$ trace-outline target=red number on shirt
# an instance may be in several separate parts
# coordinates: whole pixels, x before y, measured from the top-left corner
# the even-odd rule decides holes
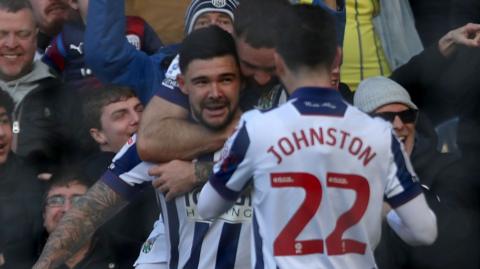
[[[305,199],[297,211],[279,234],[274,243],[274,256],[281,256],[304,255],[316,253],[324,253],[323,244],[323,239],[309,240],[296,240],[297,237],[314,216],[320,205],[322,197],[322,188],[319,179],[314,175],[306,173],[271,173],[271,180],[272,187],[280,188],[285,187],[299,187],[304,189],[306,193]],[[328,255],[339,255],[347,253],[354,253],[365,254],[366,244],[352,239],[342,239],[343,233],[348,229],[359,222],[363,216],[367,208],[370,192],[368,181],[363,177],[356,175],[352,175],[332,173],[327,173],[327,187],[354,190],[356,193],[356,199],[352,207],[338,218],[336,225],[332,233],[326,238],[326,246]]]

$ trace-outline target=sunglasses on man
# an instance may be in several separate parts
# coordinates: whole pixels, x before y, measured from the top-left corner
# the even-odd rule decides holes
[[[416,121],[418,114],[418,110],[412,109],[408,109],[400,112],[384,112],[372,113],[370,114],[374,117],[379,117],[383,119],[392,123],[397,115],[400,118],[403,123],[413,123]]]

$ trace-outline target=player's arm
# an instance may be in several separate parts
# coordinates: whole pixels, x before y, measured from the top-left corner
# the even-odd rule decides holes
[[[393,230],[407,243],[413,245],[418,245],[431,244],[435,241],[437,234],[437,227],[435,215],[427,205],[422,189],[409,158],[403,147],[403,145],[390,128],[387,129],[391,137],[389,146],[390,156],[389,178],[386,185],[385,190],[386,202],[394,209],[387,214],[387,220]]]
[[[141,158],[146,161],[153,162],[164,162],[177,159],[186,160],[191,160],[204,153],[213,152],[222,146],[231,131],[230,127],[225,132],[213,132],[197,124],[191,123],[188,119],[188,110],[178,105],[168,101],[158,96],[154,96],[149,103],[143,113],[139,129],[137,145],[138,151]]]
[[[68,211],[52,234],[50,235],[38,261],[33,268],[38,269],[56,268],[63,263],[71,256],[78,251],[97,229],[100,226],[127,205],[127,201],[125,200],[107,185],[100,180],[92,186],[78,204],[73,205],[72,209]]]
[[[402,240],[411,245],[429,245],[433,243],[437,236],[437,226],[436,217],[432,210],[427,205],[424,195],[421,194],[404,204],[390,211],[387,215],[387,220],[389,225],[399,236]]]
[[[211,219],[217,217],[223,213],[233,205],[249,182],[253,174],[251,163],[250,149],[250,139],[247,130],[245,121],[241,119],[236,132],[226,141],[224,149],[222,151],[227,153],[218,163],[216,163],[213,169],[214,173],[209,177],[209,181],[205,184],[199,196],[197,207],[200,216],[205,219]]]
[[[201,194],[200,192],[197,208],[200,216],[204,219],[212,219],[217,217],[233,206],[236,200],[227,200],[217,192],[209,182],[207,182],[202,189]]]

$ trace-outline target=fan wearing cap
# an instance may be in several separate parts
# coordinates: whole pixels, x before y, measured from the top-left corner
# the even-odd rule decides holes
[[[380,117],[392,123],[392,125],[397,135],[404,145],[406,152],[410,155],[412,154],[415,138],[415,125],[418,113],[418,108],[412,101],[407,91],[400,85],[394,81],[384,77],[371,77],[365,80],[360,83],[354,96],[354,105],[364,112],[376,117]]]
[[[375,117],[380,117],[390,122],[397,135],[404,143],[405,149],[410,156],[412,164],[420,180],[428,203],[436,215],[438,222],[438,239],[433,245],[419,249],[410,247],[405,244],[387,227],[383,227],[382,238],[376,252],[376,258],[379,268],[464,268],[468,268],[467,258],[473,239],[472,232],[475,228],[464,223],[472,223],[469,210],[461,203],[465,198],[465,193],[464,181],[452,167],[457,158],[454,154],[440,153],[436,148],[436,137],[432,127],[425,115],[418,115],[418,108],[412,101],[407,91],[400,85],[389,78],[381,77],[372,77],[361,82],[354,95],[354,105],[363,111]],[[451,245],[457,246],[452,250]]]

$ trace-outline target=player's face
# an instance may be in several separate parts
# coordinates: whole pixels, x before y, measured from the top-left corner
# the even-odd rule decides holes
[[[397,114],[394,119],[392,123],[394,129],[397,135],[403,143],[406,151],[409,155],[412,153],[414,144],[415,136],[415,122],[407,122],[403,121]],[[376,110],[375,113],[388,112],[401,112],[409,110],[409,107],[403,104],[397,103],[388,104],[381,107]]]
[[[237,111],[240,86],[240,75],[237,63],[233,56],[228,55],[206,60],[195,59],[189,64],[185,74],[180,78],[179,83],[184,92],[188,94],[192,113],[195,119],[205,126],[214,130],[218,130],[222,129],[229,124]]]
[[[9,81],[19,78],[28,73],[31,69],[36,49],[36,39],[37,31],[32,13],[29,9],[22,9],[15,13],[8,12],[4,10],[0,10],[0,77],[2,80]]]
[[[0,108],[0,165],[6,162],[9,153],[11,148],[12,134],[12,128],[10,120],[6,112],[5,108],[1,107]]]
[[[241,38],[236,38],[236,43],[237,51],[240,61],[240,65],[242,73],[245,77],[252,78],[260,85],[265,85],[269,83],[275,74],[275,69],[274,54],[275,50],[272,48],[253,48]]]
[[[72,204],[87,192],[87,187],[74,181],[66,186],[62,186],[54,187],[49,191],[46,197],[44,210],[43,214],[44,220],[44,226],[48,233],[51,233],[57,226],[59,222],[63,216],[72,206]]]
[[[70,11],[69,0],[30,0],[34,12],[35,18],[42,32],[52,35],[56,34],[60,31],[62,26],[64,22],[68,20]]]
[[[230,16],[224,13],[220,12],[206,12],[199,16],[196,20],[193,27],[193,30],[195,30],[213,25],[215,25],[221,28],[230,33],[234,32],[233,31],[233,22]]]
[[[100,119],[102,130],[99,131],[101,141],[97,140],[105,151],[117,152],[138,129],[139,122],[144,108],[143,106],[137,97],[132,97],[127,99],[109,104],[103,108],[102,114]]]

